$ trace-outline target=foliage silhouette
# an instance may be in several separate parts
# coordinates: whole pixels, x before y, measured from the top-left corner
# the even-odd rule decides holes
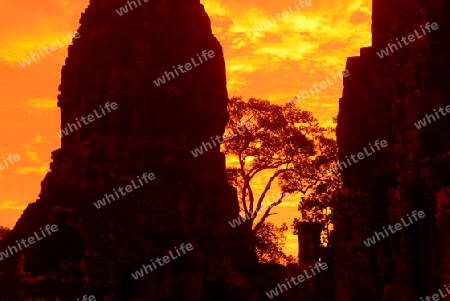
[[[278,259],[282,259],[280,252],[275,252],[278,243],[283,237],[279,229],[288,229],[284,227],[278,228],[264,224],[267,218],[276,213],[271,213],[272,208],[280,204],[286,197],[285,193],[297,193],[307,197],[311,192],[314,199],[307,198],[306,206],[302,210],[306,212],[309,208],[316,212],[324,206],[328,206],[330,200],[326,199],[325,195],[335,182],[327,170],[332,166],[337,156],[336,142],[333,138],[334,130],[321,127],[310,112],[303,111],[290,103],[282,106],[269,103],[268,101],[251,98],[246,102],[239,97],[229,99],[228,108],[230,119],[226,129],[232,129],[249,120],[252,124],[251,128],[224,143],[223,151],[229,158],[237,160],[237,167],[226,168],[229,182],[237,188],[239,201],[242,213],[247,217],[241,228],[253,238],[260,260],[276,259],[275,253],[279,255]],[[279,198],[268,202],[268,194],[276,180],[281,193]],[[260,181],[265,176],[261,192],[257,197],[255,191],[254,181],[257,177],[261,188]],[[260,240],[265,235],[274,245]],[[323,204],[314,203],[322,200],[327,202]],[[257,220],[259,213],[261,217]]]

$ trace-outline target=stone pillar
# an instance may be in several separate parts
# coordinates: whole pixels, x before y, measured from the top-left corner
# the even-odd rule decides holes
[[[320,237],[322,229],[322,225],[317,222],[298,222],[295,228],[298,232],[299,252],[298,259],[299,257],[299,269],[301,274],[305,269],[310,274],[311,267],[314,267],[314,264],[319,261],[320,249]],[[300,284],[300,299],[306,301],[313,301],[317,300],[316,288],[317,276],[310,279],[306,279],[303,283]]]

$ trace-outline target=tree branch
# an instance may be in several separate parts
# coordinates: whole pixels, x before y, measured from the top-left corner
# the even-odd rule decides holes
[[[277,170],[274,174],[269,180],[266,185],[266,186],[261,194],[261,195],[258,201],[257,208],[258,208],[261,206],[262,202],[263,201],[268,190],[270,190],[271,185],[274,180],[282,173],[286,171],[286,170],[282,169],[284,170]]]
[[[271,209],[281,203],[284,197],[284,194],[283,194],[278,201],[270,205],[266,211],[265,212],[263,216],[252,231],[253,234],[256,234],[259,229],[268,217],[271,215],[270,212]]]
[[[244,181],[244,186],[242,190],[242,195],[241,200],[243,204],[244,212],[249,214],[246,202],[246,190],[248,185],[249,187],[249,182],[247,182],[247,178],[245,172],[245,159],[243,162],[242,158],[242,154],[241,151],[238,155],[240,166],[240,172],[242,177]]]

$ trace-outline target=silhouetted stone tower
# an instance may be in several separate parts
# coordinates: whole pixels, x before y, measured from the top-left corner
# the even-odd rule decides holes
[[[235,191],[226,180],[225,157],[216,146],[195,158],[190,152],[223,132],[228,119],[225,68],[222,48],[211,32],[210,21],[199,0],[143,1],[129,5],[128,12],[120,16],[116,11],[128,1],[92,0],[80,19],[79,39],[74,40],[63,68],[58,105],[61,109],[61,128],[70,123],[79,126],[62,138],[62,146],[52,156],[51,170],[44,179],[38,201],[28,206],[11,235],[2,246],[18,238],[25,238],[43,225],[54,223],[61,229],[51,242],[44,241],[23,251],[24,261],[18,256],[8,259],[0,270],[0,277],[12,276],[0,290],[0,298],[17,299],[31,297],[58,298],[62,300],[73,300],[89,291],[100,300],[218,300],[231,297],[231,270],[236,266],[255,263],[244,252],[239,233],[228,225],[228,221],[239,215]],[[136,281],[130,275],[151,260],[168,254],[182,243],[193,243],[194,250]],[[98,210],[92,203],[119,188],[128,185],[145,172],[155,174],[156,179]],[[215,57],[201,63],[198,57],[204,50],[214,52]],[[117,104],[117,109],[105,114],[102,109],[107,102]],[[76,123],[93,113],[97,118],[89,123]],[[158,87],[154,82],[163,75],[171,77]],[[187,63],[193,64],[190,71],[173,70]],[[37,286],[31,275],[52,284]],[[24,283],[21,290],[13,288],[20,282]]]
[[[449,1],[399,1],[373,0],[373,46],[361,49],[361,56],[348,58],[347,68],[351,73],[350,77],[344,79],[344,92],[339,104],[337,135],[341,161],[352,154],[356,155],[376,140],[386,140],[389,146],[342,171],[344,187],[337,196],[338,206],[334,212],[336,232],[335,243],[336,301],[367,300],[419,300],[421,296],[432,295],[450,281],[449,209],[450,175],[450,116],[443,117],[418,130],[414,124],[439,108],[449,105],[450,59],[449,23],[450,11]],[[398,223],[414,210],[424,210],[426,217],[368,248],[362,242],[389,225]],[[439,28],[424,36],[420,26],[424,27],[427,22],[438,24]],[[388,56],[380,57],[376,54],[389,45],[395,50]],[[400,47],[400,38],[415,35],[414,41]]]

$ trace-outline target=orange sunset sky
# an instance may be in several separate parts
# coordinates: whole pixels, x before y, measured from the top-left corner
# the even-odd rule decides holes
[[[257,0],[201,0],[211,20],[213,32],[222,45],[226,61],[229,96],[255,97],[265,99],[277,104],[285,103],[301,90],[308,90],[308,86],[323,81],[345,67],[346,57],[359,55],[359,48],[371,45],[371,2],[367,0],[311,0],[312,4],[302,9],[298,0],[279,0],[275,1]],[[89,0],[0,0],[0,143],[0,158],[19,153],[21,160],[0,171],[0,225],[12,228],[28,204],[36,200],[40,191],[40,184],[48,170],[52,152],[60,147],[60,140],[55,133],[60,127],[60,110],[56,105],[62,65],[67,55],[67,47],[61,48],[23,68],[18,64],[31,53],[55,43],[57,38],[63,43],[62,35],[78,30],[80,15],[88,5]],[[339,99],[342,93],[342,81],[299,103],[300,109],[312,111],[315,117],[325,126],[333,126],[332,119],[337,115]],[[294,217],[298,216],[298,199],[291,197],[273,211],[279,213],[267,220],[278,224],[283,221],[290,225]],[[290,230],[285,251],[290,254],[297,254],[297,239]],[[273,15],[276,24],[257,33],[252,30],[260,26],[263,20],[270,20]],[[280,22],[274,14],[282,15],[284,10],[288,12]],[[301,8],[296,13],[295,3]],[[295,13],[289,13],[289,5]]]

